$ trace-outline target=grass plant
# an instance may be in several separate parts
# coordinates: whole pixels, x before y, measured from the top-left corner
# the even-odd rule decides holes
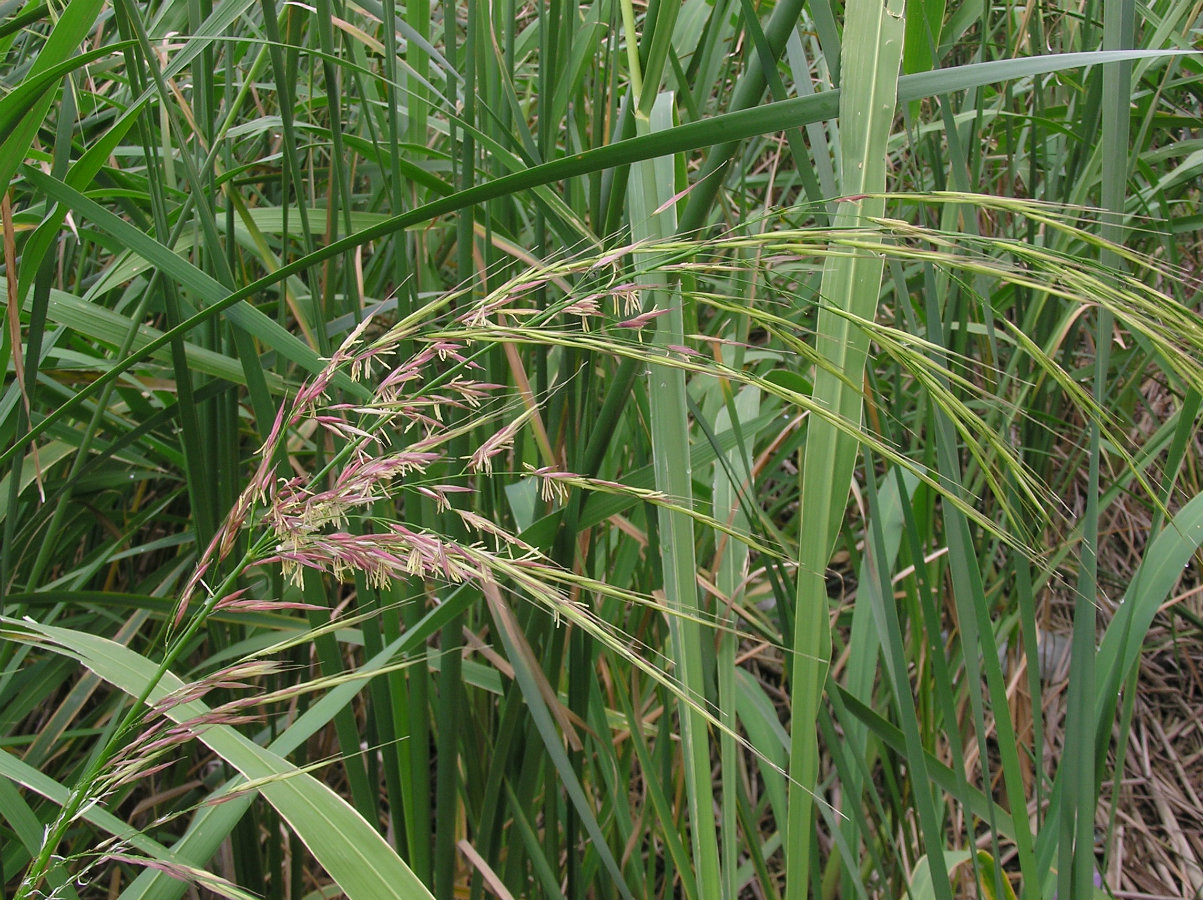
[[[1203,703],[1198,564],[1203,528],[1198,422],[1203,385],[1199,268],[1203,8],[1190,0],[1060,6],[701,1],[516,4],[324,0],[317,4],[12,0],[0,20],[0,162],[5,289],[0,435],[0,885],[12,897],[909,897],[1198,896],[1203,890],[1197,719]]]

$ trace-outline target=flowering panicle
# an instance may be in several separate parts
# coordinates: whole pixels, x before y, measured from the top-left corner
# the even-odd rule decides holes
[[[279,563],[290,580],[299,585],[303,583],[303,569],[309,569],[328,573],[346,581],[353,572],[365,572],[370,586],[382,589],[395,579],[417,576],[454,582],[487,577],[487,573],[463,546],[424,531],[414,531],[398,523],[389,523],[385,531],[359,535],[341,531],[311,534],[291,546],[281,544],[274,555],[258,561],[259,564]]]
[[[238,612],[277,612],[282,610],[313,611],[325,609],[323,606],[299,601],[289,601],[277,599],[259,599],[247,597],[243,597],[233,601],[225,597],[214,606],[215,611]]]
[[[328,529],[346,529],[351,515],[367,513],[373,505],[391,496],[396,482],[423,473],[443,455],[438,446],[448,437],[440,416],[443,407],[476,408],[499,387],[452,372],[438,380],[438,389],[422,391],[418,388],[449,364],[470,370],[479,367],[465,355],[462,343],[437,339],[421,347],[399,364],[388,365],[388,357],[408,335],[393,331],[365,345],[366,319],[351,333],[319,373],[301,385],[291,403],[281,405],[259,454],[259,466],[207,548],[183,591],[175,621],[181,621],[190,600],[199,590],[212,597],[203,580],[233,551],[238,535],[258,511],[277,547],[276,552],[294,578],[299,577],[290,561],[298,562],[311,548],[311,538]],[[311,422],[333,437],[345,457],[329,474],[325,488],[305,476],[279,477],[278,449],[304,422]],[[361,380],[383,366],[386,370],[369,397],[350,402],[329,403],[327,394],[339,368],[349,368],[352,380]],[[447,495],[462,488],[450,485],[420,485],[412,487],[444,509],[448,506]],[[420,438],[397,452],[384,452],[392,434],[407,433],[414,425],[421,429]],[[226,609],[258,609],[260,604],[236,593],[213,601]],[[349,565],[336,562],[340,555],[332,552],[327,561],[333,571],[345,571]],[[388,566],[369,568],[378,583]]]
[[[670,351],[678,354],[687,358],[698,357],[702,355],[697,351],[685,345],[670,344],[665,347]]]
[[[658,490],[636,487],[609,480],[597,478],[588,478],[552,467],[536,468],[526,465],[527,473],[541,480],[540,495],[545,502],[565,502],[570,488],[576,487],[604,493],[620,494],[637,498],[651,503],[664,503],[669,501],[669,496]]]
[[[102,857],[105,861],[125,863],[159,871],[187,884],[193,883],[207,887],[211,891],[227,897],[243,897],[248,896],[232,883],[203,869],[172,861],[143,856],[137,856],[122,852],[108,852]]]
[[[369,443],[381,443],[380,437],[350,423],[340,417],[328,415],[314,415],[311,419],[335,436],[350,440],[358,437]]]
[[[148,776],[174,764],[174,757],[163,759],[197,736],[205,728],[216,725],[238,725],[259,721],[262,704],[255,680],[280,671],[279,664],[266,660],[245,660],[216,671],[198,680],[185,684],[154,702],[141,722],[139,733],[118,750],[110,760],[106,773],[99,787],[103,795],[122,785]],[[178,722],[172,721],[172,713],[181,707],[200,700],[215,689],[256,691],[251,695],[202,712]]]
[[[478,428],[481,416],[462,416],[455,424],[444,421],[445,410],[476,411],[506,387],[471,377],[478,367],[462,340],[434,333],[423,343],[412,316],[379,337],[368,339],[368,321],[362,322],[331,356],[323,370],[301,385],[291,403],[281,405],[260,454],[257,469],[200,562],[184,597],[204,588],[212,608],[228,610],[308,609],[310,605],[255,598],[243,590],[216,597],[204,581],[234,549],[237,534],[254,524],[263,529],[244,566],[278,564],[290,583],[302,586],[306,569],[344,580],[359,572],[375,588],[409,576],[457,583],[466,580],[490,581],[510,566],[548,564],[534,548],[482,516],[450,505],[451,495],[472,489],[432,477],[432,467],[447,461],[447,443]],[[457,318],[463,325],[490,327],[493,319],[547,314],[521,299],[550,284],[565,291],[566,298],[554,311],[586,321],[602,315],[603,301],[616,302],[627,317],[616,327],[638,331],[666,311],[641,309],[639,283],[621,282],[614,267],[632,248],[623,248],[586,269],[575,263],[547,265],[502,286]],[[400,503],[404,496],[425,498],[439,511],[452,510],[467,526],[491,539],[494,549],[459,542],[396,522],[374,522],[382,503]],[[537,415],[538,407],[530,403],[460,460],[468,474],[491,475],[498,457],[511,452],[517,436]],[[324,470],[310,475],[280,471],[280,450],[301,434],[324,436],[333,451]],[[545,502],[563,502],[579,477],[551,466],[535,469]],[[329,397],[339,371],[369,389],[343,401]],[[565,279],[577,274],[611,283],[574,297]],[[414,347],[400,362],[395,358],[402,345]]]
[[[294,541],[328,526],[346,527],[350,511],[367,508],[388,497],[391,484],[397,478],[416,473],[424,473],[429,466],[441,457],[441,453],[408,449],[381,458],[358,454],[337,473],[330,488],[320,491],[312,491],[303,478],[279,479],[269,492],[263,519],[280,541]]]
[[[567,293],[571,288],[563,276],[568,270],[564,266],[544,264],[523,273],[500,285],[472,306],[467,312],[460,315],[457,320],[469,328],[483,327],[489,324],[492,316],[499,312],[515,317],[535,315],[544,311],[538,308],[514,305],[534,292],[553,284]]]
[[[623,259],[635,249],[636,245],[627,245],[615,249],[604,255],[592,261],[587,272],[592,273],[602,269],[612,269],[616,271],[620,269]]]
[[[48,894],[34,891],[33,895],[53,900],[67,895],[64,891],[72,887],[85,888],[100,885],[105,867],[114,862],[147,868],[162,872],[180,881],[203,888],[209,893],[232,900],[252,900],[252,895],[226,879],[202,868],[191,866],[171,853],[165,856],[152,857],[139,854],[128,839],[120,837],[110,837],[99,841],[90,853],[76,855],[71,858],[84,863],[69,881],[56,887]]]
[[[354,459],[340,470],[334,482],[333,490],[350,494],[369,492],[372,487],[388,484],[397,478],[408,475],[425,473],[429,466],[441,458],[443,454],[432,451],[416,450],[412,447],[383,457],[363,457]]]

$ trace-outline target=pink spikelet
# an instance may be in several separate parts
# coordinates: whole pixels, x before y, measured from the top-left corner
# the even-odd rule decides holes
[[[491,474],[493,470],[492,459],[501,453],[512,448],[514,439],[520,430],[534,414],[535,408],[531,407],[485,440],[475,452],[468,458],[468,466],[470,471]]]
[[[615,323],[615,327],[627,329],[633,329],[637,330],[645,327],[657,318],[667,313],[668,309],[652,309],[625,320]]]
[[[546,466],[536,469],[531,469],[531,474],[541,479],[540,496],[547,503],[555,502],[564,503],[567,499],[571,482],[577,478],[574,474]]]

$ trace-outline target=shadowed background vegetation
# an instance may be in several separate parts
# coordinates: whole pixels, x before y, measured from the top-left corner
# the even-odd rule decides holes
[[[1197,0],[945,5],[942,0],[493,2],[8,0],[0,6],[0,156],[6,321],[0,345],[0,884],[15,897],[977,897],[1199,896],[1203,891],[1203,612],[1197,554],[1203,535],[1200,177],[1203,172],[1203,8]]]

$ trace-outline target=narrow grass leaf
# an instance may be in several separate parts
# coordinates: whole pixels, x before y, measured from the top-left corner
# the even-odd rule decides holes
[[[824,418],[810,417],[801,483],[805,534],[801,536],[792,646],[789,818],[786,841],[786,896],[803,898],[810,890],[814,795],[818,788],[818,717],[831,655],[830,627],[825,572],[844,514],[856,456],[856,440]],[[881,3],[874,0],[850,0],[846,10],[842,65],[844,80],[839,119],[842,167],[840,190],[857,198],[842,203],[836,215],[835,227],[856,226],[865,217],[879,217],[884,213],[885,155],[894,113],[903,40],[903,0]],[[884,262],[880,256],[867,252],[827,258],[823,271],[815,349],[831,365],[816,368],[813,402],[851,424],[860,425],[862,399],[860,390],[870,338],[841,312],[866,320],[874,319]]]
[[[696,576],[695,541],[691,519],[662,505],[658,510],[661,557],[675,671],[683,689],[696,703],[711,695],[706,682]],[[681,369],[653,365],[648,384],[656,490],[687,508],[692,506],[692,477],[685,377]],[[680,704],[680,723],[694,863],[701,897],[723,897],[710,770],[710,754],[707,724],[691,704]],[[628,186],[632,233],[636,240],[667,239],[676,232],[675,204],[664,203],[676,195],[674,166],[671,157],[638,163]],[[646,277],[649,284],[644,308],[666,310],[656,323],[655,342],[665,348],[685,344],[682,294],[672,289],[666,273],[653,270]],[[673,95],[662,92],[648,116],[636,113],[637,128],[645,134],[672,127]]]

